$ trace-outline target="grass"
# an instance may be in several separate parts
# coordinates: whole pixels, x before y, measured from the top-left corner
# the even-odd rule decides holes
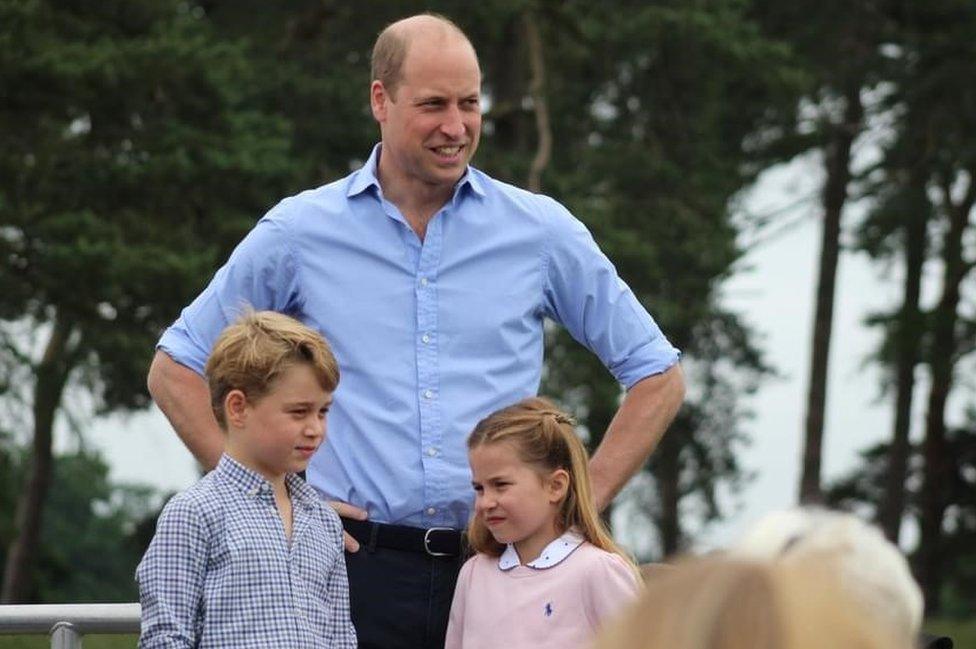
[[[976,649],[976,618],[967,620],[935,619],[926,620],[922,627],[927,633],[949,636],[954,642],[954,649]]]
[[[131,649],[137,646],[138,635],[85,635],[83,641],[83,649]],[[0,649],[49,649],[51,645],[50,637],[46,635],[26,635],[6,636],[0,635]]]

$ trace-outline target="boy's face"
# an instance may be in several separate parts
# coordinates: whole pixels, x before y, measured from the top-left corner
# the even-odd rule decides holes
[[[288,368],[277,378],[266,395],[256,401],[247,399],[240,391],[232,391],[225,403],[228,425],[227,451],[236,460],[272,481],[279,479],[287,473],[303,471],[324,438],[326,430],[326,414],[332,401],[332,394],[322,388],[309,365],[300,363]]]

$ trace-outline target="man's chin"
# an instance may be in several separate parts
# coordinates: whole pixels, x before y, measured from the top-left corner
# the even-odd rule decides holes
[[[453,187],[463,176],[467,166],[466,162],[461,165],[454,165],[450,167],[439,167],[428,172],[427,177],[427,183],[432,186],[437,187]]]

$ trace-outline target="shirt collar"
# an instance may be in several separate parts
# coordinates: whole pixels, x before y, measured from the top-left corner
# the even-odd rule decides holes
[[[225,453],[221,457],[214,471],[216,475],[250,497],[260,497],[271,498],[273,493],[271,484],[260,474],[246,467]],[[285,479],[293,504],[299,504],[305,507],[312,506],[319,501],[317,492],[306,484],[297,474],[288,473]]]
[[[531,568],[538,569],[550,568],[560,563],[582,544],[584,538],[576,530],[568,530],[545,547],[538,558],[524,565]],[[518,566],[522,565],[516,550],[512,544],[508,544],[505,550],[499,558],[498,566],[502,571],[507,571]]]
[[[377,174],[377,167],[383,143],[379,143],[374,146],[369,157],[363,166],[353,174],[347,190],[347,197],[356,196],[371,188],[375,188],[377,192],[381,192]],[[456,201],[462,189],[467,187],[481,198],[486,195],[483,179],[480,177],[480,173],[469,165],[456,185],[453,200]]]

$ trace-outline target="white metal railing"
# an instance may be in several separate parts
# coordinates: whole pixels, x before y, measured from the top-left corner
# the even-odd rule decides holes
[[[0,635],[25,634],[51,634],[51,649],[81,649],[83,634],[121,634],[138,633],[140,629],[141,606],[137,603],[119,604],[63,604],[41,605],[0,605]]]

